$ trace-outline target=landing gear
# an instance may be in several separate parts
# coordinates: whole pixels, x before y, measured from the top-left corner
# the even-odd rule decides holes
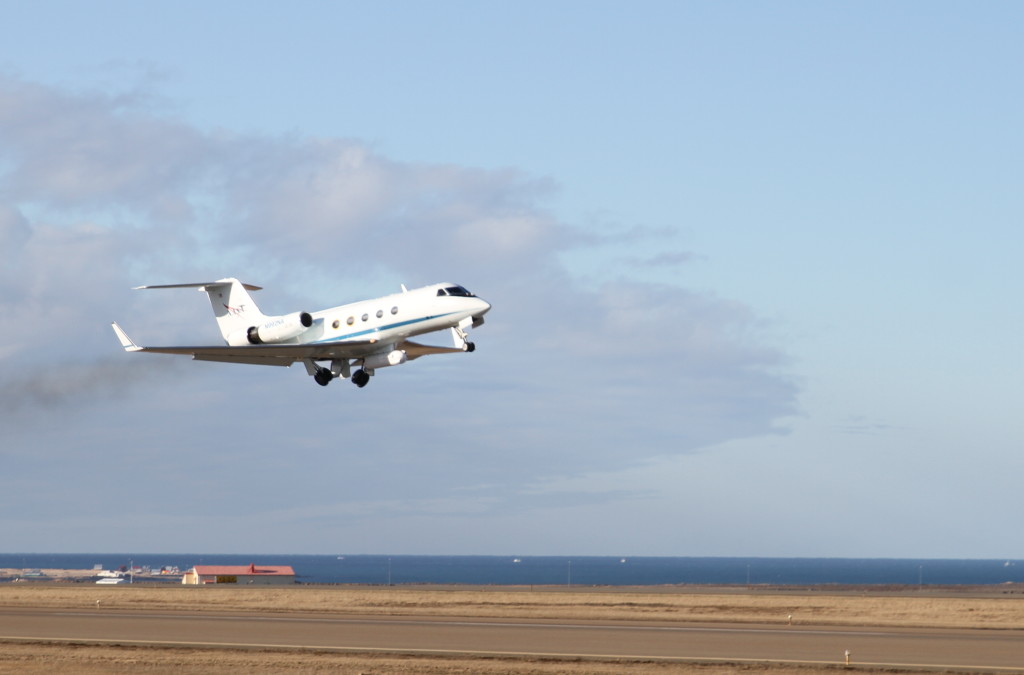
[[[313,376],[316,383],[322,386],[327,386],[334,377],[331,371],[328,368],[318,367]]]
[[[370,380],[374,370],[365,366],[350,373],[350,362],[345,359],[338,359],[332,360],[330,368],[325,367],[310,359],[304,360],[308,375],[313,377],[314,381],[321,386],[326,386],[335,378],[349,379],[360,388],[365,387]]]
[[[361,388],[366,386],[370,379],[370,374],[366,370],[360,369],[352,373],[351,380],[357,387]]]
[[[467,352],[473,352],[475,349],[475,344],[469,341],[467,333],[464,327],[460,323],[460,326],[452,327],[451,330],[455,347]]]

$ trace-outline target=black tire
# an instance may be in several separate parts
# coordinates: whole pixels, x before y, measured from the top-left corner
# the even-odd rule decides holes
[[[333,376],[331,372],[325,368],[319,368],[314,375],[314,379],[319,385],[323,386],[327,386],[333,378]]]

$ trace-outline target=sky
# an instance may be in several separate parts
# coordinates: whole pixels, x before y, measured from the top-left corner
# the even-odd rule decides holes
[[[1024,558],[1019,522],[1024,422],[1021,399],[1024,100],[1019,84],[1024,6],[1010,2],[389,2],[0,2],[0,426],[0,547],[9,552],[127,552]],[[116,319],[140,345],[219,343],[206,297],[189,290],[134,291],[133,286],[207,281],[231,276],[265,288],[254,296],[267,315],[311,311],[441,281],[463,284],[493,305],[472,354],[441,355],[380,371],[364,390],[340,380],[319,388],[302,368],[262,368],[123,352],[109,326]]]

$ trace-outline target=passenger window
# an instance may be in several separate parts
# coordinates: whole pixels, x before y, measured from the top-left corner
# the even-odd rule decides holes
[[[361,318],[364,322],[368,321],[368,314],[363,314]]]
[[[354,324],[355,318],[354,316],[350,316],[347,320],[347,324],[350,326]]]
[[[378,310],[376,313],[376,317],[378,318],[382,318],[383,314],[383,310]]]
[[[340,326],[340,321],[336,319],[335,319],[332,324],[332,326],[334,329],[338,329]]]
[[[399,307],[395,306],[391,308],[391,313],[392,315],[396,315],[398,312],[398,308]]]

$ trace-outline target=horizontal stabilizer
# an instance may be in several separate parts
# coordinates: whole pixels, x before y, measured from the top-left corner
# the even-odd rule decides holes
[[[204,289],[208,287],[226,286],[237,280],[231,279],[223,279],[212,282],[205,282],[158,285],[149,285],[134,287],[133,290],[154,289],[187,288],[193,288]],[[239,282],[246,290],[262,290],[262,287]]]

